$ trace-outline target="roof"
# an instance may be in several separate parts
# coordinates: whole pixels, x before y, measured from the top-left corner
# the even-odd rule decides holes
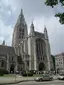
[[[44,37],[44,33],[42,33],[35,31],[35,36],[42,37]]]
[[[15,55],[15,51],[14,48],[10,46],[6,46],[0,45],[0,55],[5,55],[10,54]]]
[[[54,55],[57,57],[58,56],[64,55],[64,52]]]

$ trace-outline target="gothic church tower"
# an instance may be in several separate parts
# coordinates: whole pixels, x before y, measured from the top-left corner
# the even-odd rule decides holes
[[[22,61],[21,62],[23,61],[23,65],[22,63],[17,65],[18,69],[31,70],[40,70],[38,71],[46,70],[50,71],[52,66],[51,65],[52,61],[51,63],[51,56],[50,47],[48,35],[46,27],[44,29],[44,33],[42,33],[35,31],[35,28],[33,23],[32,21],[30,28],[30,32],[28,36],[27,25],[25,21],[25,19],[23,14],[23,10],[21,8],[21,11],[15,26],[14,29],[13,36],[12,45],[14,48],[17,55],[20,56]]]
[[[21,11],[17,21],[15,25],[13,34],[12,45],[15,49],[16,53],[18,53],[19,44],[20,45],[21,45],[21,41],[22,42],[24,38],[28,36],[27,27],[27,23],[26,25],[25,19],[23,14],[23,10],[21,8]]]

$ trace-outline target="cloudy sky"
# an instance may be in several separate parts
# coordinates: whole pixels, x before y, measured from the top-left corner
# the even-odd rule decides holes
[[[26,21],[28,25],[28,31],[30,26],[30,25],[33,19],[35,27],[35,29],[36,31],[43,32],[44,28],[45,24],[46,25],[48,32],[49,40],[51,49],[51,53],[54,54],[55,54],[59,53],[64,52],[64,25],[61,25],[58,20],[58,18],[54,17],[54,14],[58,12],[63,12],[64,8],[63,7],[62,8],[60,4],[53,8],[53,9],[50,7],[45,6],[44,3],[45,0],[0,0],[0,45],[3,41],[4,40],[5,40],[7,45],[11,45],[12,41],[12,35],[14,26],[19,15],[21,7],[23,10],[23,11]]]

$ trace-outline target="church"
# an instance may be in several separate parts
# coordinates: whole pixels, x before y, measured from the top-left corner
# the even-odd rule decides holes
[[[47,31],[47,29],[48,28],[44,27],[44,32],[42,33],[35,31],[34,23],[32,22],[30,26],[30,32],[28,35],[28,30],[26,22],[23,14],[23,10],[21,8],[21,11],[16,23],[14,27],[12,38],[12,46],[10,47],[11,46],[6,46],[4,42],[2,43],[4,44],[0,45],[0,68],[2,67],[9,71],[9,72],[13,71],[13,72],[25,70],[34,70],[41,71],[45,70],[50,71],[52,68],[53,70],[53,63],[51,57],[51,53],[50,48],[49,39]]]
[[[52,68],[53,67],[52,64],[51,54],[49,40],[48,35],[46,27],[44,27],[44,33],[42,33],[35,31],[35,28],[33,22],[31,24],[30,28],[30,32],[28,35],[28,31],[26,22],[23,14],[23,10],[21,8],[21,11],[16,23],[14,29],[13,33],[12,46],[15,50],[15,52],[18,56],[19,59],[18,60],[20,59],[21,60],[20,63],[18,63],[17,69],[20,70],[24,69],[25,70],[40,70],[38,71],[46,70],[50,71]]]

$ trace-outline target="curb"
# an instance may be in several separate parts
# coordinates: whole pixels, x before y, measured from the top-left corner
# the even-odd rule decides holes
[[[15,82],[5,83],[0,83],[0,85],[3,85],[6,84],[4,85],[9,84],[16,84],[22,82],[31,81],[35,81],[33,80],[23,80]]]
[[[16,84],[21,82],[32,81],[36,81],[34,79],[30,80],[29,79],[25,80],[22,80],[14,82],[7,83],[0,83],[0,85],[4,85],[5,84],[5,85],[10,84]],[[57,80],[57,78],[52,78],[55,80]]]

